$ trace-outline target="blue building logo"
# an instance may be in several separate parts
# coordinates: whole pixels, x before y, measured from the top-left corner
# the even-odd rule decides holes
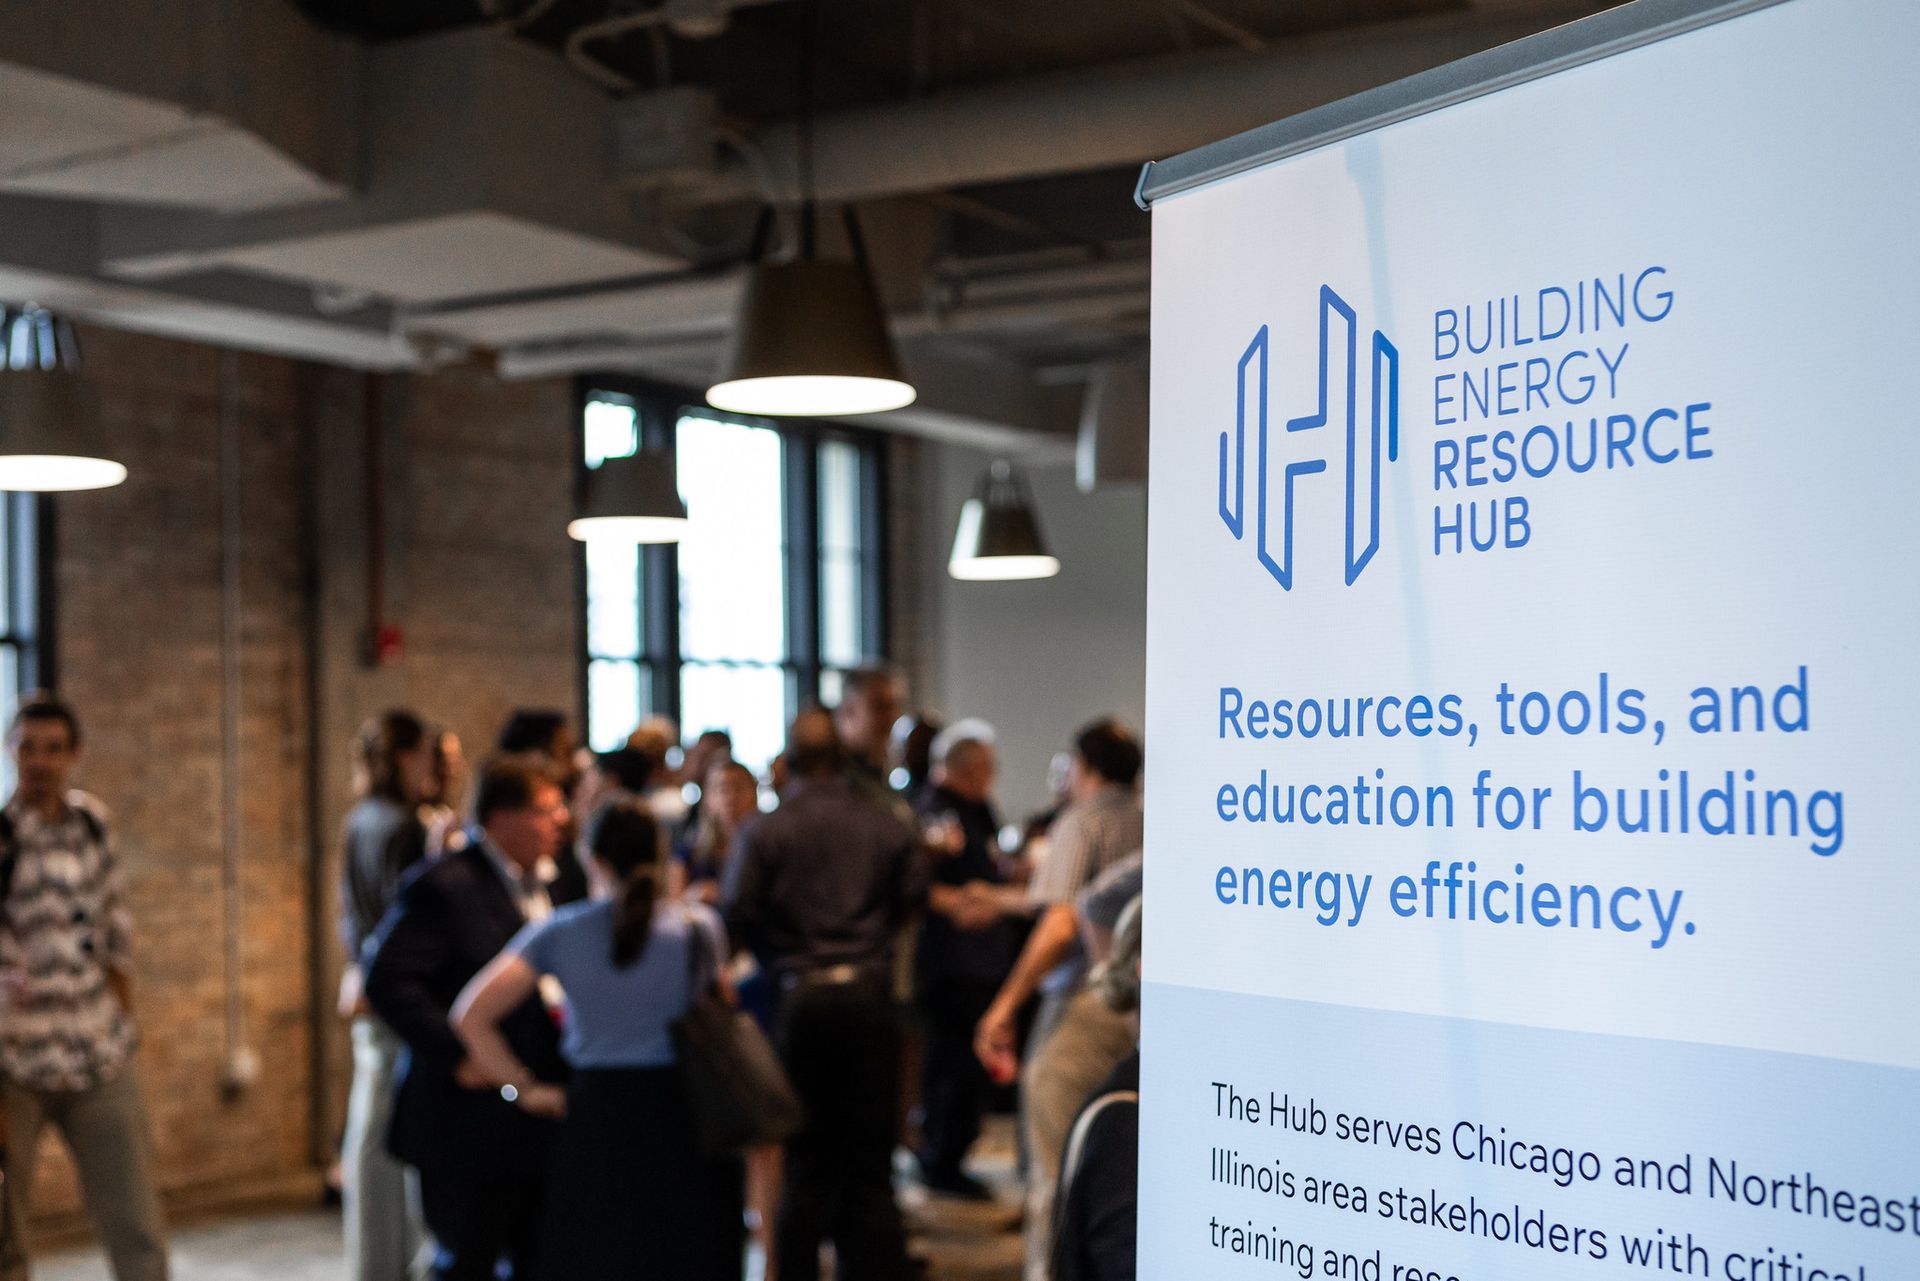
[[[1355,311],[1330,286],[1320,289],[1318,401],[1317,412],[1287,420],[1285,440],[1292,442],[1295,433],[1324,432],[1329,419],[1329,384],[1336,355],[1332,331],[1336,316],[1343,332],[1345,396],[1345,584],[1353,584],[1379,548],[1381,459],[1384,434],[1386,462],[1397,461],[1399,454],[1399,373],[1397,348],[1377,329],[1371,335],[1370,431],[1363,443],[1358,429],[1358,329]],[[1284,591],[1293,587],[1295,486],[1299,478],[1327,472],[1329,455],[1339,447],[1324,435],[1307,438],[1320,455],[1285,463],[1277,515],[1278,531],[1271,529],[1268,396],[1269,330],[1263,324],[1239,359],[1235,428],[1231,437],[1222,431],[1219,446],[1219,514],[1236,540],[1246,533],[1248,402],[1254,402],[1255,444],[1254,528],[1257,559]],[[1279,559],[1275,559],[1272,538],[1279,538]]]

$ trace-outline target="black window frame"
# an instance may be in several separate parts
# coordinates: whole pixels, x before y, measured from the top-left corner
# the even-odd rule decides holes
[[[53,633],[53,588],[54,506],[47,495],[21,492],[0,492],[0,521],[4,521],[7,535],[0,587],[6,594],[6,625],[0,628],[0,647],[13,650],[16,663],[14,688],[5,691],[7,707],[15,707],[27,691],[55,688]],[[9,795],[15,782],[10,759],[0,766],[0,784]]]
[[[50,636],[51,571],[52,505],[44,495],[0,490],[0,520],[4,520],[7,532],[3,590],[7,593],[6,627],[0,627],[0,646],[12,648],[17,655],[15,696],[34,689],[53,687]]]
[[[860,448],[861,628],[862,663],[886,663],[892,652],[887,434],[833,420],[769,418],[713,410],[698,390],[629,375],[590,375],[576,378],[572,435],[577,501],[584,496],[590,473],[583,446],[586,405],[600,392],[623,397],[635,404],[640,449],[675,451],[679,418],[691,413],[773,430],[781,436],[785,493],[783,534],[786,583],[786,653],[777,665],[785,672],[788,712],[821,702],[822,674],[849,669],[822,661],[820,552],[819,459],[822,444],[839,440]],[[678,550],[674,543],[642,547],[639,590],[642,620],[639,656],[647,714],[668,715],[688,733],[704,728],[682,725],[681,674],[687,664],[732,665],[723,660],[688,660],[681,649]],[[590,738],[589,672],[595,658],[587,631],[587,555],[583,543],[576,551],[576,615],[580,620],[577,702],[583,738]]]

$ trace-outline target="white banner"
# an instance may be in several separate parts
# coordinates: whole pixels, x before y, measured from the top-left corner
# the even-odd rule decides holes
[[[1910,383],[1920,339],[1920,144],[1912,104],[1920,9],[1898,0],[1794,0],[1364,134],[1155,204],[1149,585],[1147,951],[1140,1275],[1354,1277],[1412,1281],[1665,1274],[1743,1281],[1902,1281],[1920,1276],[1920,1029],[1910,991],[1920,967],[1920,673],[1920,433]]]

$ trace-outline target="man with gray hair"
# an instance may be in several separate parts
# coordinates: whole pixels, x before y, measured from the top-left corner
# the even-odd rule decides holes
[[[972,1032],[1010,970],[1020,942],[1012,921],[990,907],[979,915],[929,913],[921,928],[916,969],[916,1001],[923,1028],[921,1147],[917,1153],[923,1180],[930,1191],[971,1199],[986,1199],[987,1189],[963,1170],[964,1157],[978,1136],[992,1086],[984,1066],[972,1052]],[[993,902],[990,888],[1005,880],[997,845],[998,818],[990,799],[998,771],[993,728],[981,720],[962,720],[937,735],[931,747],[931,786],[920,799],[920,817],[937,856],[932,878],[949,895],[987,906]]]

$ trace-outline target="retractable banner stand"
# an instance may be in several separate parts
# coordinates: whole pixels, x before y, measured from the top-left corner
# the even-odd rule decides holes
[[[1139,1275],[1152,1281],[1281,1277],[1414,1281],[1679,1276],[1741,1281],[1914,1281],[1920,1273],[1920,237],[1920,7],[1909,0],[1642,3],[1148,170],[1154,236],[1145,1002]]]

